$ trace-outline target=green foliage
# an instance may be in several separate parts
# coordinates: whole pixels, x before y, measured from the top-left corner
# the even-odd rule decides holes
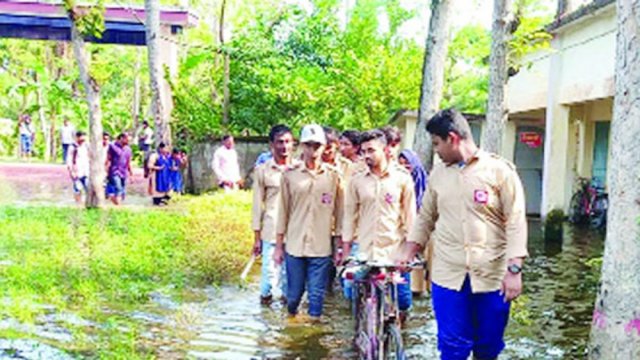
[[[424,53],[423,43],[406,38],[400,28],[409,21],[415,20],[418,14],[406,10],[399,0],[358,0],[346,14],[343,1],[327,0],[310,2],[306,7],[300,2],[285,2],[274,0],[228,0],[225,25],[228,34],[224,47],[218,43],[218,23],[221,1],[191,0],[189,4],[193,12],[199,15],[199,25],[174,39],[180,44],[178,76],[170,80],[175,104],[172,123],[175,144],[182,147],[216,136],[223,132],[265,135],[272,124],[285,123],[297,129],[302,123],[315,122],[330,125],[340,129],[352,128],[363,129],[383,125],[397,109],[415,109],[418,103]],[[71,48],[59,52],[60,43],[11,39],[0,39],[0,109],[0,117],[15,119],[22,113],[31,113],[36,131],[41,132],[36,91],[41,89],[46,120],[58,126],[66,116],[79,128],[86,129],[88,113]],[[91,59],[91,76],[100,84],[104,128],[111,133],[134,132],[134,113],[139,115],[138,121],[148,119],[149,91],[146,49],[122,46],[87,44]],[[488,30],[478,25],[470,25],[455,30],[447,60],[443,107],[455,106],[465,112],[484,114],[488,90],[488,64],[490,37]],[[511,44],[510,65],[515,69],[527,65],[525,55],[546,45],[549,35],[540,30],[550,17],[540,0],[522,0],[517,3],[520,25]],[[83,33],[96,37],[104,30],[104,4],[121,4],[116,0],[94,0],[91,7],[79,7],[78,13]],[[230,58],[230,123],[222,126],[224,55]],[[140,80],[142,92],[140,109],[132,110],[135,78]],[[38,156],[44,148],[43,137],[39,133],[35,144]],[[2,143],[14,144],[18,137],[0,136]],[[163,0],[160,5],[182,5],[180,0]],[[67,9],[72,9],[76,1],[66,0]],[[129,2],[140,5],[144,0],[134,0]]]
[[[232,40],[224,47],[192,46],[180,69],[180,75],[174,85],[176,108],[174,114],[180,133],[188,134],[189,138],[199,140],[221,131],[220,123],[222,96],[222,56],[227,53],[230,57],[231,122],[226,130],[256,134],[265,134],[271,125],[282,122],[297,127],[306,122],[317,122],[341,128],[366,128],[384,124],[395,110],[402,108],[413,108],[417,105],[423,50],[416,43],[398,37],[398,27],[414,15],[402,9],[397,0],[369,0],[357,2],[346,24],[338,18],[340,1],[318,1],[309,13],[296,5],[279,4],[275,12],[272,7],[247,7],[256,11],[251,19],[239,19]],[[388,32],[381,32],[377,15],[381,12],[387,13],[390,25]],[[203,38],[202,44],[210,44],[213,36],[205,31],[198,31],[197,36]]]
[[[554,209],[548,213],[545,220],[545,225],[549,225],[551,226],[563,223],[566,217],[564,211],[561,209]]]
[[[176,296],[189,287],[199,287],[237,279],[250,252],[252,241],[250,222],[251,193],[241,192],[236,194],[217,194],[180,200],[172,209],[154,210],[117,209],[84,211],[71,208],[43,207],[0,207],[0,226],[3,234],[0,245],[3,263],[0,269],[0,295],[6,300],[0,303],[0,315],[17,319],[24,323],[32,323],[37,316],[43,312],[43,305],[53,305],[57,311],[70,311],[92,321],[104,323],[98,330],[99,341],[82,341],[82,330],[77,336],[80,346],[105,358],[131,358],[146,353],[136,347],[139,336],[133,323],[113,314],[114,310],[148,303],[150,292],[162,289],[172,289],[172,294]],[[126,332],[115,330],[123,327],[129,328]]]
[[[105,22],[104,18],[105,6],[104,0],[97,0],[95,3],[88,6],[84,3],[82,7],[79,7],[75,0],[64,0],[63,3],[65,9],[73,21],[74,21],[79,32],[83,36],[100,39],[105,29]]]
[[[550,11],[541,0],[518,0],[515,4],[515,9],[519,24],[509,45],[509,64],[515,71],[519,71],[520,68],[529,64],[526,60],[526,55],[542,49],[548,48],[549,42],[552,38],[551,34],[547,33],[544,28],[551,20]]]

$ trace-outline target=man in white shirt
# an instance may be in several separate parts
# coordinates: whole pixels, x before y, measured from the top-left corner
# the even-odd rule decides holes
[[[67,164],[67,161],[69,152],[69,148],[73,145],[75,141],[74,137],[75,135],[75,131],[74,126],[65,117],[63,125],[60,131],[62,150],[63,163]]]
[[[228,191],[240,188],[242,185],[242,181],[239,168],[237,152],[234,147],[234,138],[229,134],[223,136],[222,141],[222,145],[215,151],[212,163],[212,167],[217,178],[218,184],[220,187]]]
[[[86,141],[86,134],[81,131],[76,132],[76,140],[75,144],[72,144],[67,163],[68,168],[73,184],[74,196],[76,203],[81,204],[82,198],[82,191],[86,194],[88,186],[89,166],[89,150]]]
[[[19,124],[20,144],[20,154],[21,158],[25,158],[29,159],[33,151],[32,147],[35,139],[35,133],[31,124],[31,120],[30,115],[26,114],[21,116]]]
[[[139,131],[137,136],[138,140],[139,149],[146,154],[150,150],[154,140],[154,134],[153,129],[150,128],[148,121],[143,121],[142,127]]]

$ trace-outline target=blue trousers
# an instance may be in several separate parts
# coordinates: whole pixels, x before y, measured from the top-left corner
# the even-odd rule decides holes
[[[69,147],[72,145],[70,144],[62,144],[62,150],[63,164],[67,164],[67,159],[69,152]]]
[[[467,360],[472,351],[476,359],[495,359],[505,347],[503,338],[504,332],[509,318],[510,302],[505,302],[502,295],[497,291],[485,293],[472,293],[468,275],[460,291],[450,290],[432,282],[432,299],[438,330],[438,346],[442,360]]]
[[[289,314],[296,315],[305,289],[308,291],[308,296],[309,308],[308,312],[310,316],[318,317],[322,315],[325,293],[328,280],[329,272],[332,262],[331,257],[296,257],[286,253],[286,260],[287,296],[287,306]]]

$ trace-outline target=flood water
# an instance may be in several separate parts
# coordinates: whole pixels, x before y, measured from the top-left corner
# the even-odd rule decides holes
[[[601,254],[603,245],[602,235],[566,228],[564,239],[547,241],[543,239],[539,221],[531,221],[530,252],[532,257],[527,261],[524,280],[526,301],[510,324],[507,333],[507,347],[500,359],[582,359],[588,337],[595,294],[595,279],[585,261]],[[255,283],[247,288],[228,287],[201,290],[205,300],[188,304],[188,308],[196,314],[190,330],[190,339],[185,344],[186,356],[194,358],[213,359],[354,359],[350,343],[351,325],[349,308],[338,292],[327,300],[324,323],[318,326],[302,322],[295,323],[285,317],[286,311],[279,303],[265,308],[258,305],[258,289]],[[426,297],[415,301],[412,316],[403,335],[410,359],[437,359],[436,327],[429,299]]]
[[[342,298],[339,291],[327,298],[323,323],[312,325],[303,321],[293,322],[286,317],[286,311],[278,302],[267,308],[259,305],[257,272],[248,285],[216,288],[192,289],[181,301],[171,298],[161,289],[153,293],[149,303],[137,309],[109,310],[133,321],[142,334],[142,347],[161,359],[352,359],[351,338],[352,326],[348,304]],[[525,265],[524,276],[524,297],[519,308],[513,312],[506,338],[507,346],[500,359],[581,359],[585,356],[598,275],[585,263],[590,259],[602,255],[603,234],[565,227],[562,238],[544,240],[539,221],[530,220],[529,257]],[[68,359],[72,357],[55,349],[67,347],[74,339],[69,328],[91,328],[97,326],[73,314],[57,313],[53,307],[33,325],[24,325],[12,319],[0,319],[0,327],[31,334],[32,339],[16,340],[0,339],[0,359]],[[0,174],[0,183],[14,187],[6,192],[14,194],[15,198],[5,199],[4,203],[36,202],[47,199],[51,202],[71,203],[70,185],[61,171],[26,172],[17,165]],[[437,332],[429,297],[414,300],[414,307],[403,336],[410,359],[438,359],[436,339]],[[134,186],[131,202],[145,201],[143,185]],[[36,187],[39,191],[32,191],[37,183],[55,184]],[[52,179],[42,181],[46,175]]]

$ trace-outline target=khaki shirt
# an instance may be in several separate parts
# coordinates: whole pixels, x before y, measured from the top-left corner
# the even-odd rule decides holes
[[[473,158],[464,166],[439,164],[435,166],[430,178],[419,214],[408,240],[425,246],[430,240],[434,241],[434,249],[432,269],[434,282],[441,286],[454,290],[460,290],[468,273],[470,278],[473,293],[499,290],[507,269],[507,259],[527,257],[527,226],[523,188],[514,165],[496,155],[479,150]]]
[[[277,233],[286,236],[286,253],[298,257],[318,257],[331,256],[332,252],[331,235],[334,228],[336,236],[341,234],[343,207],[343,194],[342,181],[339,171],[334,167],[323,163],[316,171],[307,169],[304,164],[298,164],[284,173],[281,180],[281,190],[279,196],[280,209],[278,213],[276,229]]]
[[[343,241],[350,242],[354,240],[354,233],[358,233],[359,254],[366,260],[372,261],[391,262],[399,258],[403,243],[406,239],[414,221],[416,209],[414,187],[411,175],[390,163],[387,170],[381,177],[368,170],[354,176],[349,183],[345,198],[345,210],[343,230]]]
[[[281,179],[282,175],[287,169],[292,167],[295,163],[291,165],[278,165],[273,158],[255,169],[255,177],[253,187],[252,230],[261,232],[261,239],[275,244],[276,238],[276,223],[278,211],[278,197],[280,190]]]

